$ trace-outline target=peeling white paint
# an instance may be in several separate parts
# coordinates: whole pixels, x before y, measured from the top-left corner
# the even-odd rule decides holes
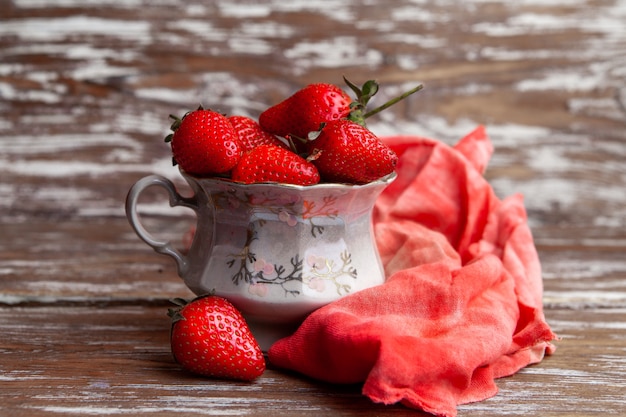
[[[3,153],[12,155],[49,154],[56,151],[60,152],[92,147],[99,146],[108,146],[128,148],[133,149],[135,152],[143,150],[143,146],[130,136],[122,134],[50,134],[43,136],[15,134],[11,136],[12,140],[3,145]]]
[[[94,35],[111,36],[136,42],[149,42],[150,38],[149,33],[150,27],[147,22],[99,18],[87,16],[72,16],[64,18],[29,18],[5,21],[0,26],[0,36],[15,36],[23,41],[34,41],[57,42],[79,35]]]
[[[313,67],[339,68],[343,66],[353,65],[369,67],[377,67],[382,61],[382,56],[380,52],[372,49],[363,50],[363,46],[360,46],[356,37],[348,36],[340,36],[334,38],[316,42],[308,41],[299,41],[292,47],[284,51],[284,56],[293,62],[296,69],[301,73]]]

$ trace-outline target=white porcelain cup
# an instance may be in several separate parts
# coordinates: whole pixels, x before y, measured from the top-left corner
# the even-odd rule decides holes
[[[195,194],[190,198],[181,197],[170,180],[158,175],[150,175],[139,180],[131,187],[126,200],[126,214],[131,225],[140,238],[157,252],[172,257],[177,265],[178,274],[195,294],[201,295],[212,291],[232,302],[242,313],[263,350],[267,350],[273,342],[291,333],[310,312],[343,296],[384,282],[384,273],[373,237],[372,212],[376,198],[395,177],[395,173],[365,185],[323,184],[308,186],[269,183],[243,184],[221,179],[197,178],[180,171]],[[183,206],[193,209],[197,216],[196,232],[188,252],[183,254],[168,242],[157,240],[143,227],[137,210],[138,198],[147,187],[160,186],[168,192],[171,206]]]

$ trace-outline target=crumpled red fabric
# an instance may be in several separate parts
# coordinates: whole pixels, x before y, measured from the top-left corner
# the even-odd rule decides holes
[[[480,126],[452,147],[438,141],[411,135],[383,138],[399,154],[398,177],[378,198],[374,211],[375,236],[387,278],[385,284],[349,295],[311,313],[293,335],[276,342],[268,352],[270,363],[331,383],[362,383],[362,393],[376,403],[390,404],[399,403],[440,416],[454,417],[460,404],[483,400],[497,394],[495,379],[513,374],[523,367],[540,361],[555,350],[552,342],[556,337],[545,320],[543,312],[541,267],[529,226],[522,196],[518,194],[500,200],[482,174],[494,150],[484,128]]]

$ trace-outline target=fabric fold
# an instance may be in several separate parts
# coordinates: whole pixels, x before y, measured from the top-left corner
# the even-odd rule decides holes
[[[386,404],[401,403],[439,416],[454,417],[459,404],[483,400],[497,393],[496,378],[513,374],[523,367],[541,360],[555,349],[550,342],[556,338],[543,316],[541,270],[521,195],[516,195],[500,200],[482,175],[494,150],[482,125],[451,147],[435,140],[411,136],[388,137],[383,140],[399,154],[398,177],[379,197],[374,210],[375,237],[387,278],[385,284],[346,296],[311,313],[294,334],[275,343],[269,351],[269,360],[277,366],[291,369],[320,380],[335,383],[363,383],[363,394],[375,402]]]

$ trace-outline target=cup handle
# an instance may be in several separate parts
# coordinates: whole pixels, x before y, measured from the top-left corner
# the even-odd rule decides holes
[[[145,189],[152,186],[158,186],[163,188],[169,193],[169,203],[171,207],[182,206],[190,208],[197,212],[198,208],[195,196],[188,198],[183,197],[178,194],[173,183],[168,179],[159,175],[149,175],[137,181],[131,188],[127,196],[125,208],[128,221],[138,236],[158,253],[170,256],[176,261],[177,269],[178,273],[181,278],[185,275],[189,267],[188,259],[176,249],[172,245],[169,241],[161,241],[154,238],[144,227],[141,222],[137,209],[138,198]]]

